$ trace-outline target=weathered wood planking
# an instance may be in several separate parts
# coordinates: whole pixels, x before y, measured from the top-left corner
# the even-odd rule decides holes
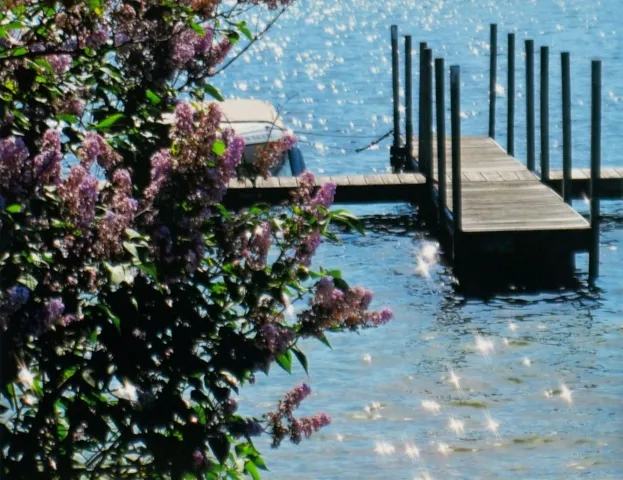
[[[336,184],[336,203],[371,203],[394,202],[417,202],[425,192],[425,177],[418,173],[404,173],[400,174],[384,173],[385,174],[330,176],[324,176],[316,177],[316,185],[332,182]],[[267,179],[258,179],[254,185],[250,180],[234,181],[230,182],[228,191],[225,198],[225,203],[234,206],[245,206],[255,203],[262,202],[272,204],[278,204],[290,199],[292,191],[298,186],[298,179],[294,177],[276,177]]]
[[[460,232],[453,232],[452,211],[453,190],[450,140],[446,139],[446,208],[444,221],[458,241],[454,246],[463,257],[485,252],[509,253],[537,248],[541,242],[551,248],[553,239],[565,249],[572,251],[588,249],[590,224],[570,206],[564,203],[561,197],[516,159],[508,155],[498,143],[487,137],[462,138],[461,145],[462,222]],[[434,139],[433,164],[433,175],[438,186],[437,139]],[[577,172],[577,181],[589,182],[585,172]],[[417,138],[414,142],[414,151],[418,149]]]

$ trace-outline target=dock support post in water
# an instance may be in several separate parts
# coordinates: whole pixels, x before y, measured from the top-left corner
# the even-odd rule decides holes
[[[424,95],[423,91],[424,87],[424,51],[427,47],[427,42],[420,42],[419,47],[419,96],[418,129],[418,159],[419,167],[421,172],[426,172],[425,157],[425,146],[423,141],[425,129],[424,128]]]
[[[515,33],[508,33],[508,49],[507,94],[507,152],[510,156],[514,156],[514,148],[515,144],[514,139],[515,98]]]
[[[540,158],[541,180],[545,181],[549,180],[550,175],[549,154],[549,47],[542,46],[540,52]]]
[[[392,66],[392,82],[393,104],[393,145],[390,154],[390,163],[394,172],[400,171],[403,165],[404,161],[401,149],[400,124],[399,93],[399,62],[398,39],[398,25],[391,25],[391,32]]]
[[[534,41],[529,39],[525,41],[526,59],[526,113],[527,143],[527,167],[529,171],[535,172],[535,115],[534,72]]]
[[[460,233],[462,229],[462,196],[461,173],[461,123],[460,100],[460,66],[450,66],[451,111],[451,133],[452,137],[451,141],[452,149],[452,189],[453,221],[453,237],[454,245],[453,247],[455,260],[457,256]]]
[[[435,78],[436,100],[436,116],[437,138],[438,183],[438,199],[439,221],[444,221],[447,202],[446,181],[446,141],[445,118],[445,83],[444,79],[445,75],[444,58],[437,58],[435,61]]]
[[[490,67],[489,90],[489,138],[495,139],[496,104],[496,95],[497,73],[497,24],[490,24]]]
[[[425,94],[424,96],[425,134],[424,138],[425,142],[426,164],[426,170],[425,174],[427,179],[428,191],[429,198],[432,202],[434,193],[434,175],[433,152],[433,79],[432,56],[432,49],[428,48],[424,52]]]
[[[405,170],[411,172],[415,171],[415,165],[413,155],[413,90],[412,67],[412,36],[408,34],[405,38],[405,101],[406,105],[405,109],[406,115],[406,124],[405,128],[406,136],[406,144],[405,159],[406,161]]]
[[[571,119],[571,86],[570,63],[570,56],[569,52],[561,52],[561,59],[562,85],[562,112],[563,146],[563,185],[562,194],[564,201],[571,206],[572,200],[571,182],[572,166],[572,142]]]
[[[589,281],[593,284],[599,274],[599,239],[600,231],[599,229],[600,203],[599,189],[601,164],[601,60],[592,60],[591,84],[592,88],[591,111],[591,168],[590,191],[590,212],[591,234],[591,249],[589,257]]]

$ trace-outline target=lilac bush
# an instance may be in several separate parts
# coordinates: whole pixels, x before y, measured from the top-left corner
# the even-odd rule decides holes
[[[308,369],[300,341],[313,338],[328,344],[326,333],[380,326],[391,319],[390,310],[370,311],[372,292],[347,284],[338,271],[311,270],[313,257],[323,239],[336,240],[329,224],[339,222],[357,226],[345,211],[331,211],[336,185],[316,186],[313,174],[305,172],[289,204],[275,209],[260,205],[238,212],[224,208],[228,184],[240,174],[245,141],[232,130],[221,128],[219,103],[205,100],[221,96],[208,80],[219,71],[231,49],[244,37],[255,40],[240,16],[250,8],[264,8],[278,16],[291,0],[244,0],[226,5],[217,0],[48,1],[14,0],[0,4],[0,344],[2,362],[0,370],[2,473],[10,479],[174,479],[259,478],[264,462],[252,439],[268,434],[276,448],[286,437],[296,444],[330,423],[328,413],[296,418],[295,411],[311,392],[305,383],[286,393],[275,411],[254,419],[238,413],[238,392],[276,364],[290,372],[295,360]],[[296,140],[290,134],[259,149],[257,174],[266,176]],[[173,124],[162,115],[173,113]]]

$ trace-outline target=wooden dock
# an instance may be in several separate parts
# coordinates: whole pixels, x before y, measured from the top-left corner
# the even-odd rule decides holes
[[[420,42],[419,106],[417,110],[419,137],[414,136],[413,106],[412,37],[405,35],[405,138],[401,136],[398,28],[394,25],[391,30],[392,46],[393,145],[390,150],[390,166],[393,173],[317,177],[317,183],[333,182],[337,185],[335,203],[413,202],[429,217],[452,262],[457,276],[476,272],[487,279],[492,274],[509,272],[534,277],[551,274],[573,277],[575,252],[589,252],[589,278],[592,283],[598,275],[600,198],[623,198],[623,168],[601,168],[601,61],[591,60],[590,169],[572,169],[572,150],[569,54],[562,51],[562,171],[550,171],[549,96],[549,49],[545,46],[540,49],[540,142],[536,138],[534,41],[529,39],[525,41],[526,81],[526,165],[515,158],[515,33],[508,33],[506,150],[496,142],[497,26],[491,24],[489,98],[489,133],[487,137],[466,137],[461,135],[460,66],[450,65],[450,129],[446,138],[446,71],[443,58],[435,58],[427,42]],[[252,183],[248,180],[232,182],[224,202],[235,207],[260,202],[278,204],[288,200],[298,181],[292,177],[278,177]],[[590,204],[590,220],[586,219],[572,208],[572,198],[582,198]],[[446,140],[438,146],[446,145],[439,153],[433,130]],[[541,177],[536,175],[538,157]]]

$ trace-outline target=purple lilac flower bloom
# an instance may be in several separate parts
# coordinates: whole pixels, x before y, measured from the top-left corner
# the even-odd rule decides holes
[[[57,74],[61,74],[66,72],[69,68],[72,61],[71,56],[67,55],[50,55],[46,57],[48,62],[49,62],[53,69]]]
[[[129,42],[130,40],[129,36],[124,33],[116,33],[114,36],[114,43],[116,47],[122,46]]]
[[[24,184],[28,179],[24,177],[28,174],[24,168],[24,163],[29,157],[29,152],[22,138],[20,137],[12,136],[6,138],[0,139],[0,185],[9,188],[15,188],[16,184]]]
[[[60,298],[55,298],[48,302],[45,308],[46,312],[45,317],[45,324],[48,326],[52,325],[55,321],[59,319],[65,310],[65,306]]]
[[[99,28],[95,30],[87,37],[85,42],[88,47],[94,49],[99,47],[107,42],[110,36],[110,31],[106,28]]]
[[[319,305],[325,308],[331,308],[334,302],[334,298],[333,294],[335,289],[334,286],[334,280],[330,277],[323,277],[318,283],[314,300],[314,303]]]
[[[185,65],[195,57],[197,44],[200,42],[200,38],[193,30],[186,30],[172,39],[171,58],[173,64],[180,67]]]
[[[41,185],[55,184],[59,182],[60,178],[62,157],[60,136],[57,131],[50,129],[45,132],[43,139],[42,152],[34,158],[34,162],[36,178],[37,183]]]
[[[162,149],[154,154],[151,159],[151,182],[146,191],[146,197],[152,200],[157,196],[164,182],[168,179],[172,169],[172,162],[170,152],[166,149]]]
[[[282,416],[291,416],[294,411],[299,407],[303,400],[311,394],[311,389],[308,384],[302,383],[289,391],[279,403],[278,407],[279,411]]]
[[[335,195],[336,189],[336,184],[331,182],[323,185],[318,191],[310,203],[310,206],[315,209],[319,205],[323,207],[328,209],[333,203]]]
[[[205,29],[205,35],[199,38],[195,45],[195,53],[198,55],[203,55],[207,53],[211,50],[212,46],[214,33],[212,28],[209,27]]]
[[[96,178],[87,172],[87,170],[81,165],[74,165],[70,171],[68,176],[61,185],[59,191],[60,195],[67,207],[78,227],[87,227],[92,222],[95,215],[95,208],[98,195],[98,183]]]
[[[14,309],[18,309],[27,302],[30,294],[30,290],[23,286],[14,286],[9,289],[8,294],[9,298],[9,302]]]
[[[193,120],[194,113],[191,105],[185,102],[181,102],[176,106],[175,113],[175,136],[188,136],[192,134],[194,129]]]
[[[194,466],[196,467],[200,467],[203,463],[205,459],[204,455],[201,451],[197,450],[195,452],[194,450],[192,457]]]
[[[302,245],[300,245],[296,252],[295,257],[302,265],[307,266],[311,265],[311,259],[314,254],[319,246],[320,245],[322,236],[319,232],[314,232],[308,236]]]

